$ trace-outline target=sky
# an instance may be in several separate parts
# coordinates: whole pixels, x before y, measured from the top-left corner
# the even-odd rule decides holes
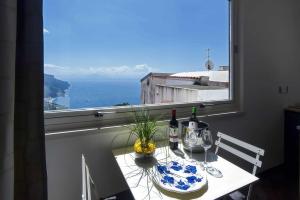
[[[91,79],[95,78],[110,79],[140,79],[150,72],[173,72],[196,71],[202,70],[207,56],[207,49],[211,48],[211,57],[216,67],[222,65],[228,65],[228,0],[99,0],[44,0],[44,23],[45,73],[53,74],[59,78],[68,80],[73,79]]]

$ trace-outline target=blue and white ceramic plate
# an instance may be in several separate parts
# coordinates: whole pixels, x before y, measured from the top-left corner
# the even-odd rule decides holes
[[[164,189],[168,191],[180,193],[187,193],[194,192],[201,189],[207,182],[205,174],[200,167],[194,164],[185,161],[185,162],[180,163],[176,161],[172,161],[167,164],[158,164],[154,166],[153,171],[153,181],[159,186]]]

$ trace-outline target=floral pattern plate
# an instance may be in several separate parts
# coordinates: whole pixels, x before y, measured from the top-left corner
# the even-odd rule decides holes
[[[153,167],[153,181],[159,186],[164,189],[168,191],[180,193],[187,193],[194,192],[200,190],[204,186],[205,186],[207,182],[206,177],[204,173],[199,166],[188,162],[180,163],[176,161],[172,161],[166,164],[158,164]]]

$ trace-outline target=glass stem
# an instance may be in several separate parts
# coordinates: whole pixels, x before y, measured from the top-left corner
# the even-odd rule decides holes
[[[206,168],[207,162],[207,150],[205,148],[205,161],[204,162]]]

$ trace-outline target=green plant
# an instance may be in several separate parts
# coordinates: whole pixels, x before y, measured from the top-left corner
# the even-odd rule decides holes
[[[149,111],[143,110],[139,110],[141,111],[134,111],[134,124],[130,126],[130,134],[128,140],[129,141],[132,136],[136,136],[141,142],[142,146],[146,145],[145,148],[151,140],[153,140],[155,135],[157,131],[157,121],[155,118],[151,118]]]

